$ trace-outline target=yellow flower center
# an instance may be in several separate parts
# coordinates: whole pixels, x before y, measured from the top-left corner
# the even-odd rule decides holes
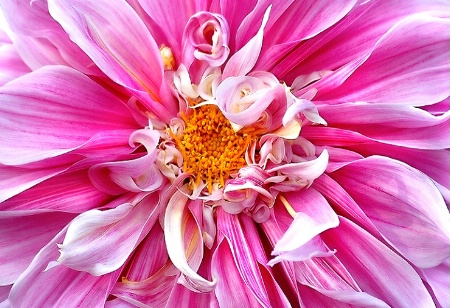
[[[249,131],[244,130],[237,133],[233,130],[228,119],[225,118],[217,106],[213,105],[206,105],[192,109],[192,114],[181,116],[184,121],[186,126],[182,135],[177,137],[170,133],[174,139],[184,158],[183,171],[191,174],[195,176],[195,182],[190,184],[199,185],[201,180],[206,183],[210,194],[213,188],[213,184],[218,183],[219,187],[223,187],[225,180],[229,178],[231,174],[237,173],[240,168],[246,166],[245,156],[245,152],[253,137]]]

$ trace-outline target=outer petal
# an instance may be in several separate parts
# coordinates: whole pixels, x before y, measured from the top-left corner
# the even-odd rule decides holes
[[[14,42],[24,40],[33,44],[27,44],[19,43],[17,47],[21,55],[30,55],[24,57],[25,61],[30,68],[35,69],[48,64],[60,64],[69,65],[87,74],[94,75],[102,75],[97,67],[93,66],[92,60],[75,44],[70,40],[68,35],[54,19],[49,14],[46,0],[36,1],[32,1],[22,0],[18,1],[10,0],[1,0],[0,5],[11,28],[18,37],[12,37]],[[46,52],[50,49],[55,52],[56,57],[47,57]],[[41,59],[35,62],[29,61],[34,53],[35,59]]]
[[[313,86],[319,90],[316,100],[334,100],[342,102],[355,101],[386,102],[417,106],[430,105],[446,98],[450,95],[450,81],[448,72],[450,68],[450,59],[446,53],[450,38],[450,34],[447,30],[450,24],[450,20],[430,17],[423,14],[404,19],[393,27],[377,42],[372,52],[350,64],[341,68],[334,73],[322,79]]]
[[[0,207],[2,210],[25,211],[59,211],[73,213],[80,213],[105,204],[111,197],[97,190],[90,181],[86,171],[84,171],[73,172],[66,174],[57,175],[33,187],[27,189],[21,193],[7,200],[2,202]],[[29,170],[25,169],[26,174],[33,173]]]
[[[350,164],[331,174],[349,193],[355,200],[384,236],[409,260],[419,267],[433,267],[450,257],[450,215],[440,193],[430,179],[421,173],[405,164],[384,157],[370,157]]]
[[[26,216],[16,216],[8,215],[8,212],[0,212],[0,272],[2,273],[0,277],[0,285],[6,285],[14,283],[19,276],[28,266],[39,250],[43,247],[74,218],[75,215],[63,213],[48,213]]]
[[[38,253],[29,266],[16,282],[11,291],[9,299],[13,307],[52,307],[65,306],[69,303],[74,306],[83,307],[96,307],[103,304],[106,300],[114,284],[117,280],[120,274],[120,270],[115,272],[98,277],[93,276],[88,273],[76,271],[66,267],[61,266],[44,271],[49,262],[57,258],[58,254],[56,243],[62,240],[65,230],[63,230],[49,243]]]
[[[446,307],[450,306],[450,295],[448,291],[450,288],[450,278],[448,274],[450,271],[450,258],[441,264],[433,268],[426,269],[422,270],[423,275],[426,279],[427,282],[431,287],[439,303],[442,307]]]
[[[123,265],[133,250],[148,232],[157,219],[158,196],[155,194],[147,197],[133,206],[133,203],[125,203],[113,209],[103,211],[93,210],[84,213],[80,215],[70,224],[63,242],[60,248],[61,255],[58,259],[58,262],[75,270],[88,272],[93,275],[103,275],[114,271]]]
[[[418,275],[406,261],[362,229],[353,223],[342,217],[339,227],[334,229],[329,230],[323,234],[324,241],[332,248],[336,248],[337,252],[336,255],[345,266],[362,290],[384,301],[389,305],[395,307],[434,307],[433,301]]]
[[[96,0],[75,1],[71,0],[49,0],[49,10],[54,19],[58,21],[76,44],[89,56],[106,75],[119,84],[133,90],[147,92],[150,96],[145,103],[151,104],[155,101],[162,102],[160,95],[163,81],[163,66],[159,49],[145,25],[134,10],[123,0],[116,1]],[[165,103],[166,112],[176,112],[175,105],[170,103],[171,97],[167,96]],[[145,98],[144,93],[141,98]]]
[[[358,132],[372,139],[385,143],[412,148],[427,149],[441,149],[450,148],[450,112],[440,116],[434,116],[423,110],[409,106],[402,106],[391,104],[355,103],[346,103],[337,105],[323,105],[319,106],[319,113],[327,122],[330,127],[344,128],[356,132]]]
[[[130,113],[123,103],[84,75],[70,68],[59,66],[46,67],[15,80],[9,83],[0,89],[0,127],[2,131],[2,137],[0,141],[0,163],[11,165],[19,165],[57,156],[71,151],[85,144],[92,137],[99,132],[118,129],[127,129],[135,127],[134,121]]]

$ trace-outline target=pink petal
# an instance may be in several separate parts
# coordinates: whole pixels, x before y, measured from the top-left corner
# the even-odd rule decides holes
[[[242,279],[239,271],[236,265],[229,243],[225,240],[223,240],[216,249],[212,261],[212,272],[214,277],[219,277],[215,291],[214,291],[219,302],[219,306],[223,306],[230,305],[228,306],[258,307],[259,303],[246,284]]]
[[[423,110],[409,106],[405,106],[390,104],[356,103],[347,103],[336,105],[321,105],[319,108],[319,113],[327,122],[330,127],[344,128],[352,131],[360,133],[374,140],[390,144],[412,148],[427,149],[442,149],[450,147],[450,112],[440,116],[434,116]]]
[[[406,261],[391,250],[355,224],[345,218],[341,218],[339,227],[324,232],[322,236],[324,240],[330,248],[335,248],[337,251],[336,255],[361,288],[363,291],[384,301],[389,305],[393,307],[434,307],[433,301],[418,275]]]
[[[2,86],[8,82],[25,74],[31,71],[30,70],[20,57],[15,48],[12,44],[0,44],[0,86]]]
[[[58,252],[56,243],[61,241],[64,235],[65,229],[64,229],[38,253],[26,270],[19,278],[12,288],[9,300],[12,306],[21,307],[54,307],[71,305],[81,307],[94,307],[105,302],[114,284],[117,280],[120,274],[121,270],[98,277],[90,275],[89,273],[76,271],[64,266],[55,267],[47,271],[44,271],[48,263],[58,257]]]
[[[409,260],[419,267],[432,267],[439,264],[450,256],[450,228],[448,224],[450,216],[440,193],[429,178],[416,170],[403,163],[382,157],[375,156],[354,162],[333,173],[332,176],[345,188],[384,236]]]
[[[49,14],[46,0],[40,1],[24,1],[2,0],[1,4],[2,10],[9,25],[14,32],[19,36],[18,40],[24,40],[32,44],[19,43],[17,46],[20,55],[26,54],[30,55],[26,57],[24,57],[25,61],[33,70],[48,64],[62,64],[71,66],[84,73],[91,75],[102,75],[97,67],[93,66],[92,60],[75,44],[70,40],[68,35],[54,19]],[[48,57],[46,53],[48,49],[54,50],[57,57]],[[30,56],[43,60],[33,63],[27,60]],[[12,38],[14,42],[17,42],[16,38]],[[34,27],[29,27],[31,23]]]
[[[307,286],[330,298],[340,302],[340,304],[347,303],[363,307],[390,307],[379,299],[361,290],[339,259],[334,256],[326,258],[314,258],[304,262],[299,262],[294,264],[296,275],[300,284]],[[302,288],[299,288],[301,293]],[[325,298],[323,300],[328,301]]]
[[[66,173],[54,176],[40,183],[7,200],[2,202],[1,207],[2,210],[24,211],[60,211],[72,213],[80,213],[105,204],[111,197],[97,190],[90,181],[86,170],[76,172]],[[29,170],[24,170],[28,176],[33,173]],[[12,179],[8,178],[9,182]]]
[[[123,265],[132,252],[156,221],[157,217],[158,196],[155,194],[148,196],[134,205],[135,201],[131,201],[131,203],[125,203],[115,208],[102,211],[96,210],[90,210],[80,215],[70,224],[63,242],[59,247],[61,254],[58,260],[59,263],[78,271],[85,271],[97,276],[106,274],[114,271]],[[57,265],[53,264],[49,267]]]
[[[262,47],[263,36],[264,28],[268,20],[271,8],[270,5],[265,11],[259,30],[256,35],[252,38],[240,49],[229,59],[223,71],[222,77],[224,81],[229,76],[243,76],[250,72],[255,65]]]
[[[187,2],[182,0],[178,0],[168,3],[165,1],[158,0],[152,1],[137,0],[145,11],[155,23],[161,25],[161,30],[164,34],[167,40],[166,44],[174,51],[178,52],[181,48],[182,35],[189,18],[196,13],[202,11],[209,11],[208,1],[193,1]],[[168,18],[169,16],[173,16],[174,10],[176,10],[176,18]],[[180,58],[178,54],[176,58]]]
[[[446,30],[449,26],[448,20],[429,17],[422,15],[407,18],[397,24],[380,39],[371,53],[357,61],[361,64],[345,66],[316,83],[314,87],[318,89],[317,100],[334,100],[342,102],[359,101],[395,103],[417,106],[428,105],[441,101],[450,95],[450,82],[448,78],[448,70],[450,66],[450,59],[446,54],[450,34]]]
[[[239,216],[229,214],[222,210],[218,211],[217,225],[218,229],[224,236],[228,242],[236,265],[241,278],[259,302],[264,306],[271,306],[282,307],[286,306],[287,299],[279,287],[263,265],[268,261],[259,238],[256,228],[250,217],[242,216],[242,224],[239,220]],[[273,291],[269,294],[266,285],[270,286]]]
[[[0,308],[6,308],[11,306],[9,302],[8,298],[12,285],[9,285],[5,286],[0,286]]]
[[[348,14],[337,23],[320,34],[300,44],[287,44],[277,46],[265,54],[267,61],[262,61],[257,65],[261,65],[260,69],[264,68],[271,71],[281,79],[285,80],[289,84],[299,75],[325,70],[334,70],[368,53],[379,39],[394,25],[401,19],[418,12],[426,12],[435,16],[444,15],[447,10],[447,4],[442,1],[400,0],[395,2],[395,9],[392,9],[392,3],[388,1],[377,0],[375,1],[359,1]],[[279,55],[285,55],[282,59]],[[286,50],[290,53],[285,54]]]
[[[72,39],[96,64],[103,72],[115,82],[139,93],[146,92],[143,96],[150,95],[145,102],[151,105],[156,101],[162,104],[162,98],[167,99],[164,103],[166,110],[176,114],[175,105],[171,103],[171,96],[161,97],[161,85],[163,81],[163,66],[159,48],[142,21],[137,14],[125,1],[113,2],[104,0],[100,1],[86,0],[82,1],[64,0],[49,0],[49,11],[53,18],[59,22]]]
[[[193,291],[202,292],[212,291],[216,283],[216,280],[209,281],[199,275],[195,271],[200,264],[203,252],[203,242],[196,222],[188,224],[183,222],[189,221],[189,215],[186,211],[186,205],[188,201],[188,196],[183,192],[177,190],[168,203],[164,219],[164,228],[166,244],[168,253],[173,264],[180,270],[184,277],[180,282]],[[192,242],[190,251],[186,251],[186,240]],[[185,233],[190,233],[190,238],[185,238]]]
[[[134,128],[135,124],[128,109],[119,100],[85,76],[70,68],[59,66],[46,67],[15,80],[2,87],[0,94],[2,101],[0,105],[0,115],[3,120],[0,126],[3,135],[0,141],[0,162],[9,165],[19,165],[57,156],[71,151],[83,145],[96,134],[103,131]]]
[[[436,267],[424,269],[423,268],[422,272],[427,282],[431,287],[439,303],[443,307],[448,307],[450,304],[450,295],[448,291],[450,288],[450,277],[448,274],[450,271],[450,259],[448,259]]]
[[[0,223],[1,227],[0,240],[0,270],[2,274],[0,278],[0,285],[5,285],[14,283],[20,275],[28,266],[34,257],[38,252],[44,246],[76,216],[72,214],[60,213],[45,213],[36,215],[24,216],[11,214],[10,216],[6,210],[0,213]]]
[[[152,276],[166,264],[168,259],[168,255],[165,246],[163,230],[159,224],[155,224],[145,238],[135,250],[133,256],[127,263],[127,271],[122,274],[128,281],[142,281]]]

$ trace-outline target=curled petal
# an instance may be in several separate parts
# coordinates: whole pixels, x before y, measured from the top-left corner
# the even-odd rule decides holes
[[[298,117],[298,113],[302,113],[310,122],[319,124],[326,125],[327,123],[319,114],[317,107],[311,101],[304,99],[299,99],[290,93],[288,93],[288,104],[289,106],[283,118],[283,125],[285,126],[291,121]]]
[[[186,218],[185,208],[188,198],[184,192],[176,191],[175,193],[168,203],[164,219],[164,227],[167,250],[172,263],[183,273],[184,279],[178,282],[182,283],[191,290],[199,292],[208,292],[213,290],[216,284],[216,280],[208,281],[195,272],[188,262],[188,258],[191,258],[192,251],[186,251],[185,244],[184,234],[186,230],[183,222]],[[199,242],[194,246],[203,245],[203,241]],[[195,237],[191,240],[195,240]]]
[[[58,245],[60,249],[61,254],[57,262],[79,271],[85,271],[97,276],[112,272],[122,266],[135,248],[157,220],[158,206],[158,195],[151,195],[140,201],[135,205],[136,200],[120,205],[115,208],[102,211],[98,210],[92,210],[84,213],[75,218],[69,226],[67,233],[62,244]],[[58,265],[55,263],[51,263],[48,268]]]
[[[193,61],[193,57],[199,60],[207,62],[211,67],[217,67],[223,64],[228,57],[230,50],[228,46],[229,38],[229,28],[227,23],[223,16],[206,12],[199,12],[191,17],[186,26],[183,38],[183,62],[189,67]]]

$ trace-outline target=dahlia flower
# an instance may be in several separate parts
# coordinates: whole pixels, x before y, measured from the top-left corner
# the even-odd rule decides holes
[[[450,11],[447,1],[397,0],[276,1],[46,0],[0,0],[7,26],[0,36],[0,307],[397,307],[449,307],[450,234],[449,191]]]

